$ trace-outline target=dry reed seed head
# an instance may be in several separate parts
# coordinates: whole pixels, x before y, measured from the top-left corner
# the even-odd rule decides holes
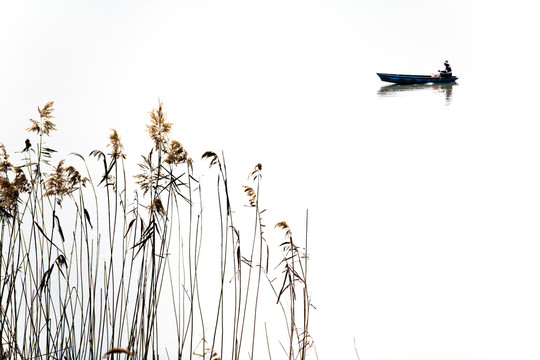
[[[109,141],[108,147],[109,145],[112,149],[111,157],[115,159],[121,158],[119,157],[125,158],[125,154],[123,154],[123,145],[122,145],[120,137],[115,129],[110,129],[112,130],[112,132],[109,136]]]
[[[257,197],[255,191],[251,187],[244,185],[243,188],[244,188],[244,192],[248,195],[249,199],[250,206],[254,207],[255,205],[256,207],[256,199]]]
[[[191,167],[192,162],[189,157],[187,152],[180,142],[176,141],[177,140],[172,140],[169,145],[166,151],[167,156],[164,163],[177,165],[181,163],[188,163]]]
[[[0,162],[0,170],[2,170],[6,175],[7,173],[7,172],[13,169],[13,165],[8,161],[4,160]]]
[[[35,120],[31,119],[28,120],[33,124],[28,128],[26,130],[29,132],[35,132],[39,134],[41,133],[41,128],[39,122]]]
[[[56,167],[53,173],[49,175],[45,182],[46,191],[44,196],[57,196],[58,198],[57,202],[60,206],[62,199],[62,197],[68,193],[66,185],[65,173],[65,169],[63,166],[65,160],[61,160]]]
[[[0,151],[1,149],[0,158],[0,170],[2,170],[6,175],[9,170],[13,169],[13,165],[8,161],[9,157],[9,155],[3,143],[0,143]]]
[[[17,167],[12,168],[15,172],[15,176],[12,182],[8,180],[7,173],[7,169],[5,172],[5,176],[0,174],[0,207],[6,211],[12,211],[16,209],[20,198],[20,193],[26,193],[30,191],[30,183],[27,179],[21,168]]]
[[[89,181],[87,177],[82,177],[78,171],[72,166],[70,166],[66,168],[67,177],[66,179],[69,185],[72,190],[75,190],[78,185],[82,185],[84,187],[86,186],[86,182]]]
[[[219,159],[219,158],[216,153],[215,153],[211,151],[206,151],[202,156],[201,158],[204,159],[210,159],[210,162],[209,167],[211,167],[217,164],[221,169],[221,165]]]
[[[2,143],[0,143],[0,146],[1,154],[0,154],[3,160],[7,160],[9,158],[9,154],[8,154],[4,144]]]
[[[49,101],[41,110],[38,106],[38,112],[40,113],[40,117],[43,119],[50,119],[54,117],[53,115],[52,117],[52,111],[54,111],[54,108],[51,106],[55,105],[53,101]]]
[[[85,182],[89,179],[81,177],[80,173],[72,166],[65,168],[64,165],[64,160],[61,160],[56,167],[53,173],[48,176],[45,182],[45,187],[46,189],[45,196],[55,196],[56,198],[57,204],[61,206],[62,202],[64,196],[69,195],[74,191],[78,189],[78,185],[85,186]]]
[[[47,135],[51,135],[50,134],[51,131],[56,130],[56,125],[50,121],[49,120],[45,120],[43,123],[43,134]]]
[[[30,191],[30,186],[31,184],[27,179],[24,173],[20,168],[16,167],[15,169],[14,167],[16,174],[14,181],[13,179],[13,184],[18,192],[21,193],[25,193]]]
[[[254,168],[254,169],[250,174],[248,178],[250,178],[254,180],[258,177],[262,177],[261,170],[262,172],[262,164],[258,163]]]
[[[280,221],[282,222],[278,222],[275,226],[275,228],[279,228],[285,230],[286,237],[290,239],[291,237],[292,239],[292,233],[288,225],[285,221]]]
[[[16,208],[19,195],[14,186],[10,183],[8,179],[0,176],[0,206],[4,211],[8,211],[13,210]]]
[[[152,212],[156,212],[163,215],[165,214],[165,211],[162,203],[160,199],[155,197],[151,205],[150,206],[150,211]]]
[[[144,196],[151,188],[151,186],[152,180],[151,182],[150,177],[145,174],[138,174],[133,177],[136,179],[136,182],[143,191]]]
[[[150,120],[151,124],[147,126],[147,130],[150,134],[150,138],[153,140],[155,149],[164,149],[167,143],[167,138],[170,132],[172,125],[172,123],[166,121],[168,116],[163,111],[163,105],[161,101],[159,101],[158,108],[154,109],[150,112]]]
[[[54,110],[53,106],[54,102],[50,101],[41,110],[38,106],[38,111],[40,115],[41,124],[37,120],[29,119],[32,125],[26,130],[30,132],[35,132],[42,136],[44,134],[49,136],[51,131],[56,130],[56,125],[50,120],[55,116],[51,115]]]
[[[143,194],[145,194],[151,189],[153,184],[157,181],[157,175],[153,172],[155,172],[154,166],[152,164],[152,150],[147,157],[143,156],[143,163],[137,164],[142,171],[142,173],[135,175],[136,182],[143,191]]]

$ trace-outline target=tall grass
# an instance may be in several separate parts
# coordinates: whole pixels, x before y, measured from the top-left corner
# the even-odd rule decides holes
[[[313,343],[308,331],[311,305],[307,277],[307,217],[304,249],[296,244],[286,221],[275,225],[284,235],[280,246],[267,242],[261,198],[262,164],[257,164],[249,176],[250,183],[243,187],[253,220],[246,233],[252,233],[245,239],[235,224],[231,193],[241,191],[240,187],[230,186],[224,157],[210,151],[203,154],[201,162],[209,164],[206,176],[212,178],[214,188],[209,189],[196,173],[194,161],[180,142],[170,139],[172,123],[168,121],[161,102],[151,111],[147,130],[153,146],[141,159],[138,174],[133,178],[126,175],[126,158],[119,134],[112,130],[107,151],[95,150],[87,157],[77,153],[70,153],[67,160],[55,160],[59,153],[47,144],[48,136],[55,130],[53,102],[38,109],[39,120],[30,119],[30,136],[14,163],[4,145],[0,145],[0,359],[74,359],[119,358],[156,359],[163,357],[218,359],[304,359]],[[175,343],[162,340],[171,338],[171,329],[175,329]],[[272,261],[275,253],[281,253],[281,258]],[[266,316],[276,310],[282,314]]]

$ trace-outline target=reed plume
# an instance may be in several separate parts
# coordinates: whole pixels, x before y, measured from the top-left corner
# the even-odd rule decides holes
[[[147,125],[147,130],[151,138],[154,143],[154,150],[164,149],[167,143],[167,138],[170,132],[173,123],[167,122],[167,116],[163,109],[163,105],[161,101],[158,101],[158,109],[153,109],[150,113],[150,125]]]
[[[256,193],[254,189],[249,186],[243,185],[244,191],[247,194],[250,205],[250,206],[254,207],[256,204]]]
[[[13,211],[17,206],[20,198],[20,194],[24,193],[29,191],[29,183],[25,175],[20,168],[16,167],[13,172],[15,172],[13,181],[9,181],[8,177],[0,174],[0,205],[6,212]]]
[[[111,157],[115,160],[121,158],[125,159],[126,155],[122,152],[124,148],[120,137],[115,129],[112,129],[111,128],[112,132],[109,136],[109,143],[110,144],[106,145],[111,147]]]
[[[32,120],[34,119],[29,119],[32,125],[26,130],[30,132],[35,132],[40,135],[44,135],[44,134],[49,136],[51,131],[56,130],[56,125],[50,120],[55,117],[51,114],[54,110],[53,106],[54,102],[50,101],[41,110],[38,106],[38,111],[40,115],[40,121]]]
[[[188,153],[182,145],[181,143],[175,140],[171,140],[166,150],[167,155],[164,162],[171,165],[176,165],[186,163],[191,167],[193,166],[193,160],[189,157]]]
[[[72,166],[64,167],[65,160],[61,160],[55,168],[53,173],[49,175],[45,182],[46,191],[45,196],[49,197],[54,196],[58,205],[62,205],[63,197],[69,195],[81,186],[85,186],[88,179],[81,176],[79,172]]]

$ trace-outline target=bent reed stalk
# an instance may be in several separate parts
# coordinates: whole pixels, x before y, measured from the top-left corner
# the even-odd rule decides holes
[[[55,130],[53,101],[38,109],[39,120],[32,120],[28,131],[35,137],[27,139],[16,166],[4,145],[0,147],[0,359],[75,359],[120,358],[157,359],[175,352],[178,359],[253,359],[258,344],[257,359],[272,358],[270,348],[287,341],[284,358],[304,360],[313,342],[307,329],[311,300],[308,292],[306,251],[293,242],[292,233],[286,222],[280,222],[275,226],[285,231],[285,242],[278,246],[271,246],[266,237],[263,213],[259,204],[262,165],[258,163],[248,177],[255,187],[243,186],[253,220],[250,241],[245,241],[235,225],[231,194],[224,157],[210,151],[202,154],[202,161],[209,162],[216,189],[207,189],[207,184],[195,175],[195,163],[180,142],[170,139],[172,123],[168,121],[161,102],[150,113],[150,124],[146,127],[153,145],[139,165],[140,174],[133,176],[138,189],[131,189],[125,166],[126,157],[119,134],[113,129],[109,138],[109,153],[98,150],[90,152],[91,162],[78,153],[71,153],[69,161],[84,169],[82,173],[64,159],[52,164],[58,153],[47,145],[48,136]],[[271,255],[281,248],[283,259],[272,268]],[[264,321],[267,312],[276,328],[270,338],[268,321]],[[281,273],[281,288],[274,285],[274,272]],[[176,342],[165,343],[172,330],[175,329]],[[282,314],[282,320],[272,314],[273,308]],[[96,174],[96,160],[103,169]]]

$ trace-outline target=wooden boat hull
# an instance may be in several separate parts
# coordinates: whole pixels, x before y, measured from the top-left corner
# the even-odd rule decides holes
[[[434,77],[430,75],[415,75],[395,74],[381,73],[377,73],[381,80],[387,82],[398,84],[414,84],[437,83],[447,83],[454,82],[459,78],[454,76],[446,78],[438,77]]]

